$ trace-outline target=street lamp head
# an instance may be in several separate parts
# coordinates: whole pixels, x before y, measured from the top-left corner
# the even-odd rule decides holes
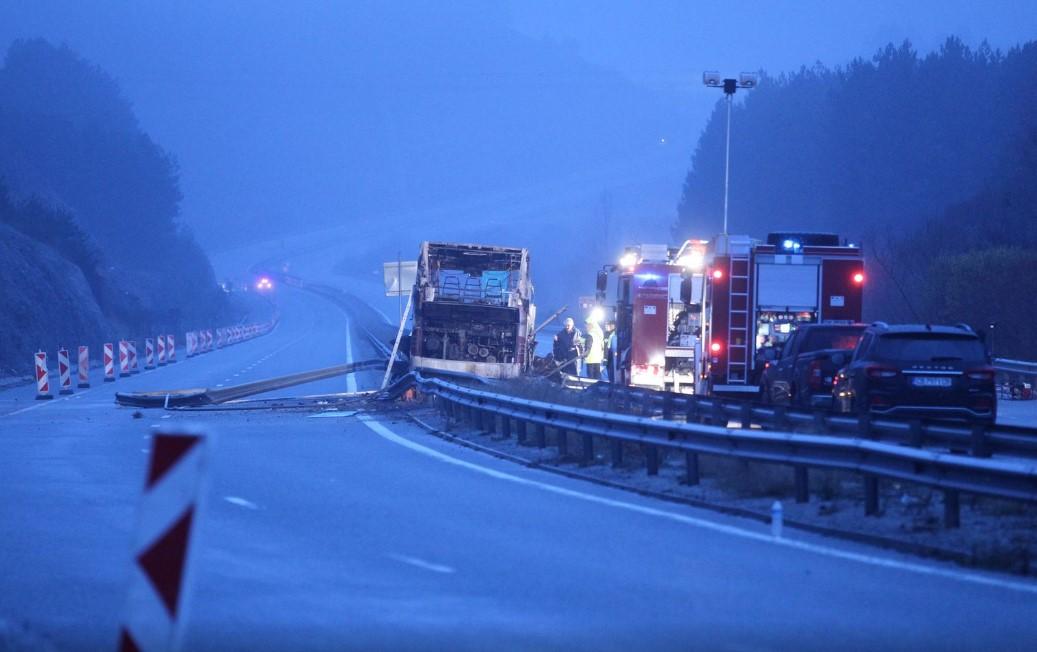
[[[719,72],[713,71],[707,71],[703,73],[703,84],[710,87],[718,87],[722,85],[723,80]]]
[[[751,89],[757,87],[759,80],[759,76],[755,73],[748,73],[744,72],[739,75],[738,86],[741,88]]]

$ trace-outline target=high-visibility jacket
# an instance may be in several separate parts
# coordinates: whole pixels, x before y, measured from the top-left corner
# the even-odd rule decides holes
[[[588,341],[587,344],[587,350],[584,362],[588,364],[599,364],[603,362],[604,358],[604,333],[600,326],[596,324],[589,324],[586,333]]]

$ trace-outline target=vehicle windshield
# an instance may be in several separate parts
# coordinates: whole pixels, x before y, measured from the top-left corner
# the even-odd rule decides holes
[[[913,362],[928,362],[979,361],[985,358],[984,347],[977,337],[969,335],[958,335],[939,333],[901,333],[881,336],[876,344],[875,357],[879,359]]]
[[[848,327],[836,329],[820,328],[811,329],[804,334],[804,340],[801,347],[801,353],[831,349],[852,350],[857,346],[864,329],[863,327]]]

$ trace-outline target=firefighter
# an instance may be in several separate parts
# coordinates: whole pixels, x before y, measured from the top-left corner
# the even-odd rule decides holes
[[[582,355],[583,339],[572,318],[566,318],[562,330],[554,336],[553,347],[553,354],[558,371],[578,376],[577,361]]]
[[[613,320],[607,321],[604,333],[605,339],[604,345],[605,347],[605,365],[608,378],[610,382],[615,382],[617,342],[616,325]]]
[[[587,377],[596,380],[600,380],[601,374],[601,367],[604,357],[604,334],[600,326],[593,317],[589,317],[585,320],[586,326],[586,332],[585,355],[584,359]]]

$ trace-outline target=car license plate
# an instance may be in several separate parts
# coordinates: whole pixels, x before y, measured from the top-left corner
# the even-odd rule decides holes
[[[913,386],[917,387],[940,388],[950,387],[952,384],[952,379],[949,377],[942,377],[923,376],[913,378],[912,381]]]

